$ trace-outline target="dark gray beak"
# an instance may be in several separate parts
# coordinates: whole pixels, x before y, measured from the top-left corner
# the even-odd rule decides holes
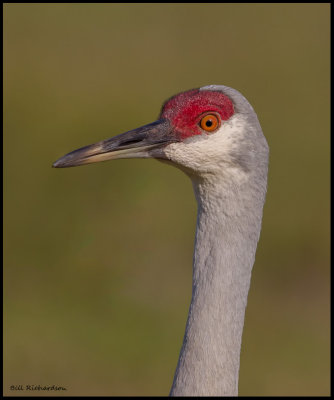
[[[56,168],[61,168],[77,166],[92,163],[113,159],[128,158],[147,158],[152,157],[150,151],[153,149],[161,148],[170,143],[178,141],[173,134],[169,121],[162,119],[149,124],[116,136],[112,138],[87,146],[71,152],[57,160],[52,166]]]

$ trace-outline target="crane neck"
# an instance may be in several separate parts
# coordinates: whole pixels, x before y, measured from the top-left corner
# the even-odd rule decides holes
[[[266,188],[259,188],[251,178],[226,179],[214,177],[210,179],[192,179],[198,206],[198,211],[193,266],[193,277],[192,296],[184,339],[171,391],[171,396],[197,396],[204,395],[234,396],[238,395],[238,383],[241,343],[245,312],[253,264],[261,227],[262,211]]]

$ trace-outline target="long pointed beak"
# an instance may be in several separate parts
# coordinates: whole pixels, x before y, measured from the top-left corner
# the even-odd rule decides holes
[[[72,167],[92,163],[114,159],[127,158],[146,158],[151,157],[150,150],[156,148],[163,147],[167,144],[178,141],[173,134],[170,124],[167,120],[162,119],[138,128],[121,134],[109,139],[78,149],[67,154],[54,162],[53,167],[58,168]]]

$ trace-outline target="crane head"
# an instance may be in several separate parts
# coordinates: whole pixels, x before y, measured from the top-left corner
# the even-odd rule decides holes
[[[154,122],[71,152],[56,161],[52,166],[58,168],[71,167],[108,160],[124,158],[154,158],[169,162],[179,167],[190,175],[201,175],[210,174],[223,170],[234,169],[246,171],[252,168],[253,164],[258,162],[258,154],[268,154],[267,144],[255,113],[248,101],[236,90],[225,86],[209,85],[198,89],[194,89],[180,93],[170,98],[163,105],[158,120]]]

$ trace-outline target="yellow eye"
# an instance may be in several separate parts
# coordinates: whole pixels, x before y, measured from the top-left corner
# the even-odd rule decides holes
[[[219,117],[215,114],[207,114],[201,119],[200,124],[201,128],[206,131],[209,132],[211,132],[215,130],[219,127],[220,123],[220,121]]]

